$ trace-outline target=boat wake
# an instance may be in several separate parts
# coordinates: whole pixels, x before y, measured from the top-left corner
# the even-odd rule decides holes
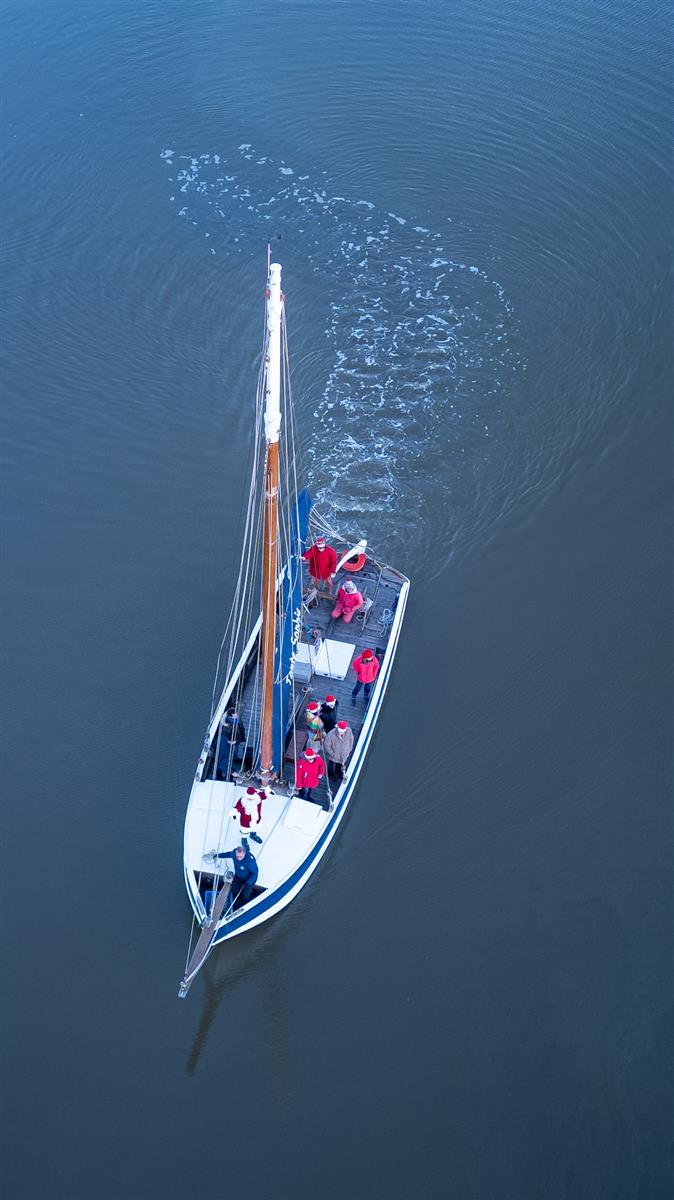
[[[275,161],[246,142],[226,157],[216,154],[186,155],[167,148],[161,154],[170,170],[171,200],[179,217],[208,240],[210,254],[251,254],[251,236],[256,244],[282,236],[284,262],[296,261],[323,280],[325,338],[317,351],[300,356],[302,383],[298,395],[302,449],[310,485],[324,513],[354,538],[371,534],[369,513],[377,512],[375,550],[421,578],[428,577],[494,521],[494,494],[481,485],[509,422],[508,401],[514,373],[521,368],[515,315],[501,285],[477,264],[463,259],[459,251],[464,237],[450,222],[443,233],[403,214],[383,210],[368,199],[335,194],[326,173],[305,174],[283,161]],[[320,390],[307,407],[302,400],[319,379]]]

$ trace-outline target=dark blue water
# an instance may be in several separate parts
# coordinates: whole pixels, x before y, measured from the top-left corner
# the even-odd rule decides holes
[[[666,4],[580,0],[241,3],[8,0],[2,12],[3,688],[3,1194],[12,1200],[189,1200],[203,1195],[344,1200],[656,1200],[669,1195],[672,1097],[671,626],[671,41]],[[365,536],[414,580],[396,674],[355,807],[328,861],[286,914],[214,955],[184,1004],[176,999],[191,923],[181,878],[181,828],[238,558],[268,239],[282,264],[307,481],[344,528]]]

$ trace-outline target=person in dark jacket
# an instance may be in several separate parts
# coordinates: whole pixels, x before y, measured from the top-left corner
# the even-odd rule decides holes
[[[338,713],[339,701],[332,695],[327,695],[320,708],[320,717],[325,734],[329,733],[336,725],[338,718]]]
[[[232,859],[235,876],[233,881],[227,906],[227,912],[231,911],[235,907],[241,907],[250,899],[258,877],[258,865],[248,846],[241,845],[232,850],[215,854],[213,859]]]
[[[222,723],[221,730],[216,779],[226,778],[230,771],[243,761],[246,739],[246,732],[242,721],[235,707],[231,706],[227,711]]]

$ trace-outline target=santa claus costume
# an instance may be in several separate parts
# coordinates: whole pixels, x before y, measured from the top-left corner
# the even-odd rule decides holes
[[[257,830],[262,818],[262,806],[267,794],[264,790],[258,790],[250,786],[237,798],[231,818],[238,820],[242,844],[247,844],[247,837],[260,844],[262,840]]]

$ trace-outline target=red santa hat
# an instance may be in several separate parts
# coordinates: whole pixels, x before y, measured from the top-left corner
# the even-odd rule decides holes
[[[367,661],[373,658],[373,651],[368,648],[363,650],[361,658],[365,661]]]
[[[252,797],[256,795],[257,793],[255,788],[251,786],[247,787],[246,792],[247,796]]]
[[[310,713],[315,714],[319,712],[319,706],[318,702],[309,702],[306,707],[306,711]]]
[[[348,726],[347,721],[339,721],[336,726],[339,731],[343,732],[347,730]]]
[[[336,702],[336,697],[330,694],[325,697],[325,703],[330,706],[334,706]]]
[[[314,757],[316,757],[316,751],[310,746],[305,749],[304,753],[305,757],[309,760],[313,760]]]

